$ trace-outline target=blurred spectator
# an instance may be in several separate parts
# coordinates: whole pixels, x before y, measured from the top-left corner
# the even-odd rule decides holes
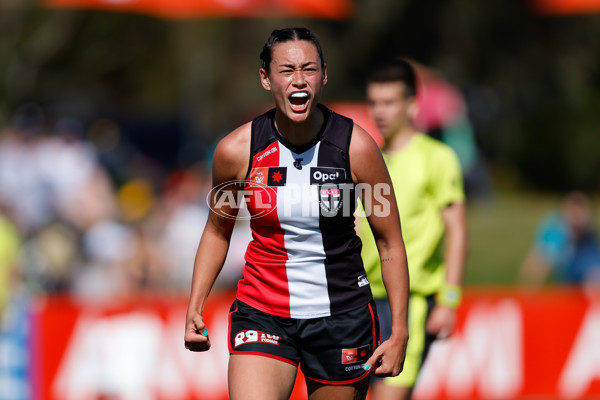
[[[17,267],[21,242],[20,235],[13,223],[2,213],[2,207],[0,207],[0,321],[2,321],[3,312],[9,300],[11,290],[14,286],[12,279]]]
[[[85,262],[73,277],[73,293],[79,297],[87,299],[122,299],[145,292],[154,291],[163,291],[169,289],[168,276],[158,243],[161,227],[157,223],[155,215],[159,202],[149,181],[139,178],[134,178],[124,184],[113,194],[118,204],[118,217],[104,219],[96,222],[83,233],[82,244]]]
[[[185,170],[173,172],[166,181],[163,196],[163,229],[160,239],[161,252],[165,259],[169,273],[170,283],[174,289],[188,292],[190,285],[198,242],[208,217],[208,206],[206,197],[211,186],[211,179],[208,169],[202,164],[197,164]],[[249,222],[242,217],[236,221],[236,226],[232,234],[229,251],[222,270],[215,283],[215,287],[234,287],[242,274],[244,254],[251,237]],[[242,209],[240,216],[245,215]]]
[[[116,216],[116,205],[108,175],[100,165],[94,148],[84,140],[84,129],[80,121],[74,119],[66,118],[58,121],[53,135],[49,136],[39,143],[36,157],[43,180],[49,188],[50,200],[55,212],[62,217],[79,228],[84,229],[97,221]]]
[[[49,185],[44,180],[37,162],[37,147],[41,139],[38,130],[33,130],[18,125],[14,125],[0,134],[0,201],[12,214],[15,222],[24,234],[29,234],[48,222],[52,217],[52,207],[49,200]]]
[[[80,259],[79,238],[80,232],[65,221],[60,219],[56,219],[46,224],[30,234],[23,244],[21,253],[20,274],[29,291],[40,293],[57,292],[69,290],[71,277]]]
[[[27,289],[36,292],[65,292],[70,290],[73,277],[83,264],[84,256],[81,245],[82,238],[87,230],[98,222],[118,218],[118,209],[112,183],[107,173],[99,163],[95,150],[84,138],[85,129],[81,121],[71,118],[59,119],[51,130],[45,112],[36,104],[26,104],[18,110],[10,126],[0,132],[0,203],[10,214],[23,241],[20,253],[19,275]]]
[[[519,277],[522,282],[531,283],[539,285],[549,281],[571,284],[583,284],[600,277],[600,245],[592,224],[592,204],[590,198],[582,192],[575,191],[567,194],[563,200],[562,205],[559,209],[552,212],[541,221],[531,249],[524,260]]]
[[[116,122],[105,119],[95,121],[87,128],[81,120],[68,117],[50,121],[46,110],[34,103],[29,103],[17,110],[9,126],[0,127],[0,311],[9,299],[12,271],[16,273],[28,293],[66,293],[88,300],[117,299],[150,291],[188,292],[199,236],[208,218],[206,196],[210,186],[210,171],[203,162],[170,172],[159,161],[135,148],[125,138]],[[241,275],[243,254],[250,239],[249,222],[240,219],[238,228],[234,231],[229,256],[217,283],[220,287],[233,287]]]
[[[86,261],[73,275],[73,294],[86,299],[109,299],[122,298],[139,288],[140,274],[136,267],[136,259],[139,255],[141,243],[135,231],[130,227],[120,222],[113,220],[108,220],[97,223],[85,232],[82,243],[83,251]]]
[[[30,123],[19,122],[25,117],[19,117],[0,137],[0,202],[13,211],[16,222],[26,235],[30,235],[58,217],[80,228],[85,228],[95,221],[114,216],[116,210],[115,201],[110,197],[111,184],[106,173],[99,165],[95,151],[83,138],[83,128],[78,120],[67,119],[59,121],[53,134],[45,134],[42,128],[32,128]]]

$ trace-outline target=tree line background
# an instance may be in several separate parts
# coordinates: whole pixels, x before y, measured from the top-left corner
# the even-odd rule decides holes
[[[545,16],[535,12],[527,1],[416,1],[356,0],[354,16],[344,21],[305,19],[206,19],[168,20],[134,14],[47,8],[32,0],[1,0],[0,5],[0,127],[11,125],[23,105],[32,102],[41,106],[47,121],[67,116],[89,124],[104,118],[120,122],[126,136],[169,168],[176,168],[205,156],[215,141],[265,107],[271,97],[258,84],[259,51],[273,28],[301,25],[311,28],[321,38],[330,77],[323,101],[364,101],[364,77],[375,60],[394,55],[410,57],[434,69],[460,89],[465,96],[476,142],[496,181],[543,191],[560,192],[576,188],[595,193],[600,187],[600,15]]]

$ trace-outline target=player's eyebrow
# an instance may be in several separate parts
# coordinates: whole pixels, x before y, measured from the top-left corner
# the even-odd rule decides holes
[[[317,62],[313,61],[309,61],[301,65],[302,68],[308,67],[313,65],[317,65]],[[295,68],[295,65],[290,63],[286,63],[279,66],[282,68]]]

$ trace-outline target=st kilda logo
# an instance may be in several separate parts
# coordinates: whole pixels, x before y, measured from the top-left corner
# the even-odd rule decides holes
[[[340,168],[316,167],[311,167],[310,174],[310,181],[311,185],[319,185],[319,204],[324,216],[335,216],[342,207],[343,205],[343,201],[339,185],[345,182],[346,178],[344,169]]]

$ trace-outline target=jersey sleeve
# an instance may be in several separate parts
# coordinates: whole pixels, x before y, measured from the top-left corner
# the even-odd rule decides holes
[[[440,209],[445,207],[453,203],[463,202],[465,198],[462,172],[458,158],[454,151],[446,145],[442,145],[434,155],[433,159],[431,160],[432,170],[430,186],[433,196]]]

